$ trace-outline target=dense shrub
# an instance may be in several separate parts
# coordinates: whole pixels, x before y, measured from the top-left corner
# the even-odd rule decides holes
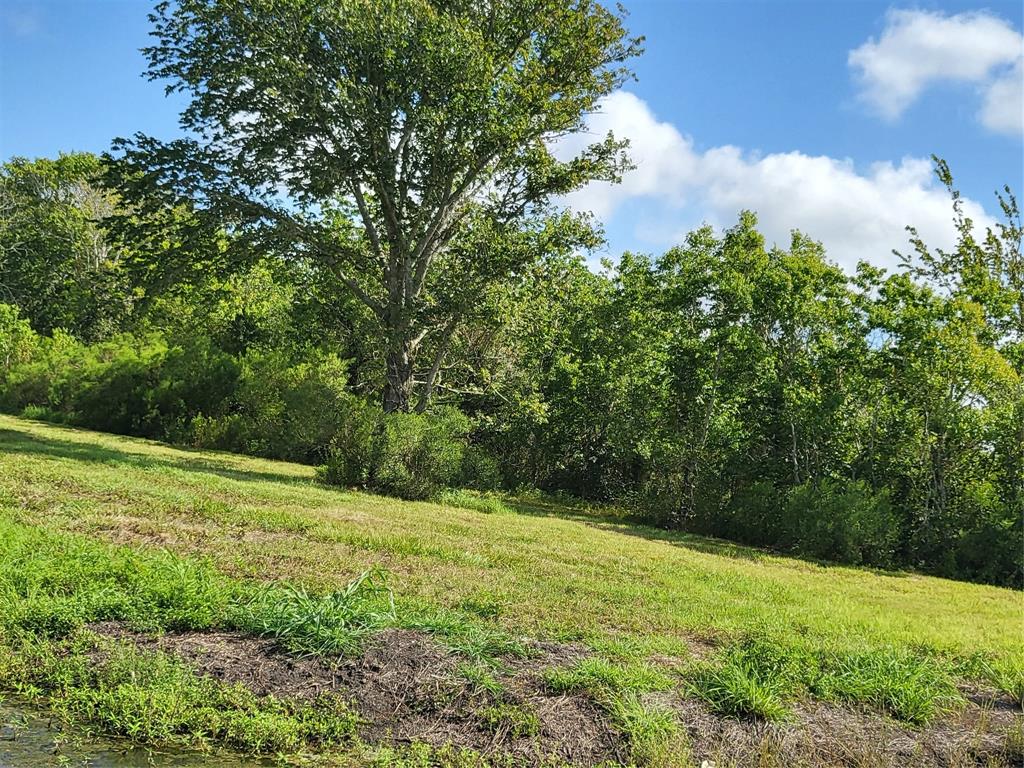
[[[331,456],[318,474],[324,482],[361,487],[411,500],[430,498],[443,488],[455,484],[463,475],[463,465],[471,423],[465,415],[453,408],[443,408],[432,414],[396,413],[384,414],[368,405],[353,411],[351,420],[344,424],[334,443]]]
[[[182,426],[205,410],[217,409],[236,385],[238,366],[230,356],[216,349],[203,337],[191,340],[187,345],[172,345],[159,333],[140,337],[124,334],[98,344],[84,345],[61,331],[42,339],[29,358],[7,372],[0,393],[0,408],[10,412],[31,412],[49,419],[110,432],[168,439],[182,437]]]
[[[296,364],[291,363],[286,355],[274,352],[250,351],[238,359],[239,372],[235,387],[222,398],[221,403],[192,418],[178,439],[199,447],[211,447],[262,456],[311,463],[321,462],[328,455],[329,447],[342,429],[357,417],[362,402],[345,389],[345,364],[335,356],[310,353],[306,361]]]
[[[0,303],[0,382],[4,381],[9,370],[32,359],[37,352],[40,341],[38,336],[32,329],[27,320],[21,317],[17,308],[8,304]]]
[[[825,479],[815,484],[805,483],[791,489],[783,509],[779,543],[784,547],[817,558],[855,564],[890,566],[899,537],[899,522],[885,491],[876,493],[866,483],[859,481],[837,481]]]
[[[429,414],[385,413],[347,390],[346,363],[334,355],[305,350],[299,354],[255,348],[233,356],[200,334],[174,340],[156,332],[141,336],[123,334],[89,346],[60,331],[47,338],[35,335],[12,309],[0,312],[0,352],[5,356],[0,381],[0,409],[116,433],[137,435],[191,445],[323,465],[319,474],[324,481],[412,499],[426,499],[453,485],[493,491],[502,483],[497,463],[481,449],[467,445],[472,421],[456,409],[446,407]]]

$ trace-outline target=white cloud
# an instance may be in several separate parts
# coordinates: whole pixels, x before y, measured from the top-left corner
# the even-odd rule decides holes
[[[904,157],[899,163],[879,162],[860,172],[850,160],[792,152],[760,155],[727,145],[701,151],[671,124],[657,119],[644,101],[625,91],[609,96],[589,123],[593,134],[602,135],[609,130],[631,141],[630,152],[638,168],[626,174],[621,185],[594,183],[566,198],[569,205],[578,210],[590,210],[606,222],[612,222],[618,209],[632,199],[641,201],[644,210],[637,234],[657,249],[678,244],[694,219],[720,226],[731,225],[742,208],[755,211],[768,241],[786,247],[794,228],[824,243],[830,258],[851,271],[860,259],[891,268],[896,262],[891,249],[908,250],[905,225],[915,225],[930,247],[949,247],[955,242],[950,201],[945,189],[934,179],[930,160]],[[964,199],[965,212],[981,226],[993,223],[978,203]],[[577,147],[564,145],[557,149],[560,156]]]
[[[942,82],[972,83],[980,90],[984,104],[979,116],[984,125],[994,131],[1019,135],[1021,128],[1021,93],[1024,88],[1021,65],[1024,54],[1024,37],[1006,21],[987,12],[970,12],[948,16],[941,13],[915,10],[891,10],[886,17],[886,26],[878,40],[871,39],[848,54],[848,65],[857,71],[862,98],[888,120],[897,118],[929,87]]]
[[[979,116],[982,123],[992,131],[1012,135],[1024,134],[1024,59],[1018,61],[1017,66],[1006,75],[996,80],[988,87]]]

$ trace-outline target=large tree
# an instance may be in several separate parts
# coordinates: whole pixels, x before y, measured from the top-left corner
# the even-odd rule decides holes
[[[16,305],[37,331],[48,333],[59,327],[87,340],[97,340],[119,329],[135,299],[123,268],[124,254],[107,242],[101,226],[117,210],[116,198],[96,185],[100,172],[100,159],[87,153],[71,153],[52,159],[13,158],[0,166],[0,301]]]
[[[589,220],[558,213],[557,198],[593,180],[616,180],[626,166],[625,144],[608,135],[589,144],[565,138],[584,132],[586,116],[630,75],[625,63],[639,52],[640,40],[627,37],[621,14],[588,0],[180,0],[158,5],[151,17],[157,44],[147,49],[149,78],[169,81],[167,92],[184,92],[190,99],[180,121],[187,137],[166,143],[141,135],[116,142],[111,183],[138,205],[133,224],[144,223],[155,206],[189,202],[200,218],[228,232],[235,249],[274,251],[329,274],[369,308],[376,320],[386,371],[383,400],[386,410],[408,410],[418,389],[422,403],[429,397],[448,338],[481,287],[514,273],[546,250],[582,247],[594,242]],[[567,146],[585,147],[567,159]]]

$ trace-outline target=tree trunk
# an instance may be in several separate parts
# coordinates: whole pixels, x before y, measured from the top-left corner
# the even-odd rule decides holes
[[[413,374],[412,345],[408,339],[400,339],[393,342],[390,346],[386,362],[386,380],[383,398],[383,409],[385,413],[398,411],[405,412],[409,411],[413,390]]]

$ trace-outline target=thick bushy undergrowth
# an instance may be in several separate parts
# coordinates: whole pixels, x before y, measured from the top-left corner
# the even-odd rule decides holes
[[[0,410],[110,432],[160,439],[201,448],[212,448],[321,465],[320,477],[324,482],[362,488],[407,499],[428,499],[448,487],[469,487],[493,491],[501,482],[496,462],[470,443],[471,420],[453,407],[428,413],[385,413],[351,392],[346,385],[346,364],[336,356],[307,350],[297,363],[285,353],[253,349],[237,355],[225,351],[203,336],[168,338],[165,334],[123,335],[89,346],[60,331],[48,338],[36,334],[5,304],[0,319],[0,350],[8,364],[0,368]]]

